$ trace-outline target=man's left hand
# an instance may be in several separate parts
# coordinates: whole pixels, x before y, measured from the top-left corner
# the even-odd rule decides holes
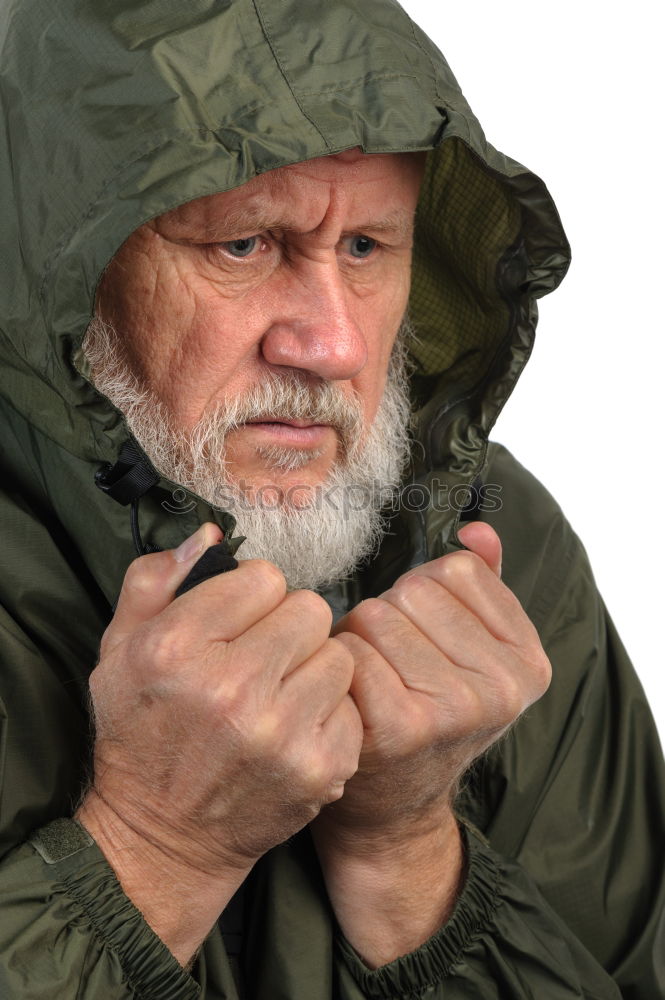
[[[351,835],[355,827],[361,835],[398,832],[404,820],[412,832],[417,819],[453,797],[459,778],[477,756],[494,743],[519,715],[547,690],[551,667],[535,629],[515,596],[500,580],[501,544],[492,528],[479,522],[466,525],[458,535],[468,549],[452,553],[405,573],[382,597],[362,602],[337,624],[334,634],[353,653],[356,668],[351,690],[365,726],[359,772],[347,784],[343,799],[330,810]]]
[[[311,827],[331,899],[344,933],[371,965],[383,964],[419,945],[448,917],[454,904],[463,870],[460,838],[453,812],[453,802],[460,777],[477,757],[496,741],[523,711],[548,689],[551,668],[535,629],[519,602],[500,579],[501,543],[491,526],[475,522],[461,529],[458,537],[468,549],[452,553],[405,573],[382,597],[362,602],[338,623],[334,634],[354,655],[355,671],[350,691],[363,720],[364,736],[358,772],[346,784],[343,798],[324,809]]]

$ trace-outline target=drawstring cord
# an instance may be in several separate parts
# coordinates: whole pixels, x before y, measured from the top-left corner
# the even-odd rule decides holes
[[[132,440],[123,443],[118,460],[114,465],[107,463],[98,469],[95,475],[95,485],[123,506],[130,506],[130,522],[132,539],[138,556],[163,551],[159,546],[143,543],[139,523],[139,499],[160,481],[159,475]],[[176,597],[204,581],[239,566],[233,554],[244,539],[240,536],[233,539],[223,537],[221,541],[206,550],[177,589]]]
[[[137,555],[141,556],[150,553],[163,551],[161,547],[151,544],[144,544],[140,532],[138,515],[139,511],[139,497],[131,502],[130,513],[130,522],[132,537]]]
[[[138,498],[131,502],[130,515],[130,519],[131,531],[134,545],[138,555],[144,555],[144,547],[140,532],[138,518],[138,507],[139,503]]]

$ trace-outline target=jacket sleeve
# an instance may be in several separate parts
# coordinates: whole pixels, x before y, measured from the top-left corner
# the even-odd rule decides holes
[[[418,950],[376,970],[369,970],[341,935],[338,941],[340,1000],[426,997],[430,1000],[509,1000],[529,1000],[542,997],[551,1000],[620,1000],[619,989],[566,925],[556,916],[522,866],[496,855],[479,832],[467,827],[465,837],[467,852],[467,874],[464,888],[449,922]]]
[[[642,688],[598,593],[584,549],[551,497],[502,448],[495,458],[492,481],[505,482],[504,512],[493,520],[504,544],[504,576],[536,624],[554,670],[550,690],[473,769],[458,802],[459,812],[485,833],[491,848],[469,837],[469,875],[451,922],[418,951],[374,972],[365,968],[346,943],[340,942],[341,962],[360,993],[349,988],[348,996],[405,997],[416,994],[431,997],[617,997],[627,1000],[660,1000],[665,997],[665,772],[657,733]]]
[[[88,997],[109,1000],[194,1000],[201,995],[197,984],[151,930],[122,890],[99,849],[83,829],[71,819],[54,820],[4,859],[1,872],[2,914],[0,921],[0,994],[5,1000]]]

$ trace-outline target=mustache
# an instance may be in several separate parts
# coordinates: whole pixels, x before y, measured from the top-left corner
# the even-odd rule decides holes
[[[263,380],[230,400],[220,401],[204,419],[208,425],[213,424],[223,436],[251,421],[292,421],[297,420],[330,425],[337,430],[344,452],[351,453],[360,441],[364,424],[364,415],[362,403],[356,395],[350,395],[333,383],[315,379],[296,370],[282,372],[267,372]]]
[[[199,470],[198,494],[214,494],[214,478],[223,475],[226,467],[226,445],[229,432],[249,422],[262,420],[303,421],[330,425],[337,433],[338,458],[346,466],[361,458],[370,427],[367,423],[361,398],[353,386],[325,380],[304,370],[286,368],[262,371],[254,385],[210,403],[193,428],[185,430],[132,366],[123,339],[114,326],[95,313],[87,329],[82,346],[82,363],[92,383],[124,414],[128,427],[146,449],[156,467],[174,481],[189,483],[194,468]],[[393,347],[376,428],[402,454],[410,419],[407,342],[415,334],[406,315],[401,324]],[[275,446],[264,458],[275,468],[297,468],[313,458],[312,453]]]

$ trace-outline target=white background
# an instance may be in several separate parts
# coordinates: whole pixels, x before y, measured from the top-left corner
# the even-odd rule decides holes
[[[645,686],[665,744],[665,689],[662,633],[665,629],[664,544],[661,424],[665,401],[662,372],[665,361],[661,274],[665,268],[664,178],[660,137],[663,131],[662,30],[657,20],[658,3],[640,0],[629,5],[561,0],[555,5],[537,5],[531,0],[477,0],[453,3],[440,0],[401,0],[403,6],[442,50],[491,143],[544,178],[557,204],[573,250],[573,265],[559,290],[541,301],[536,350],[493,433],[554,493],[588,550],[600,589]]]

